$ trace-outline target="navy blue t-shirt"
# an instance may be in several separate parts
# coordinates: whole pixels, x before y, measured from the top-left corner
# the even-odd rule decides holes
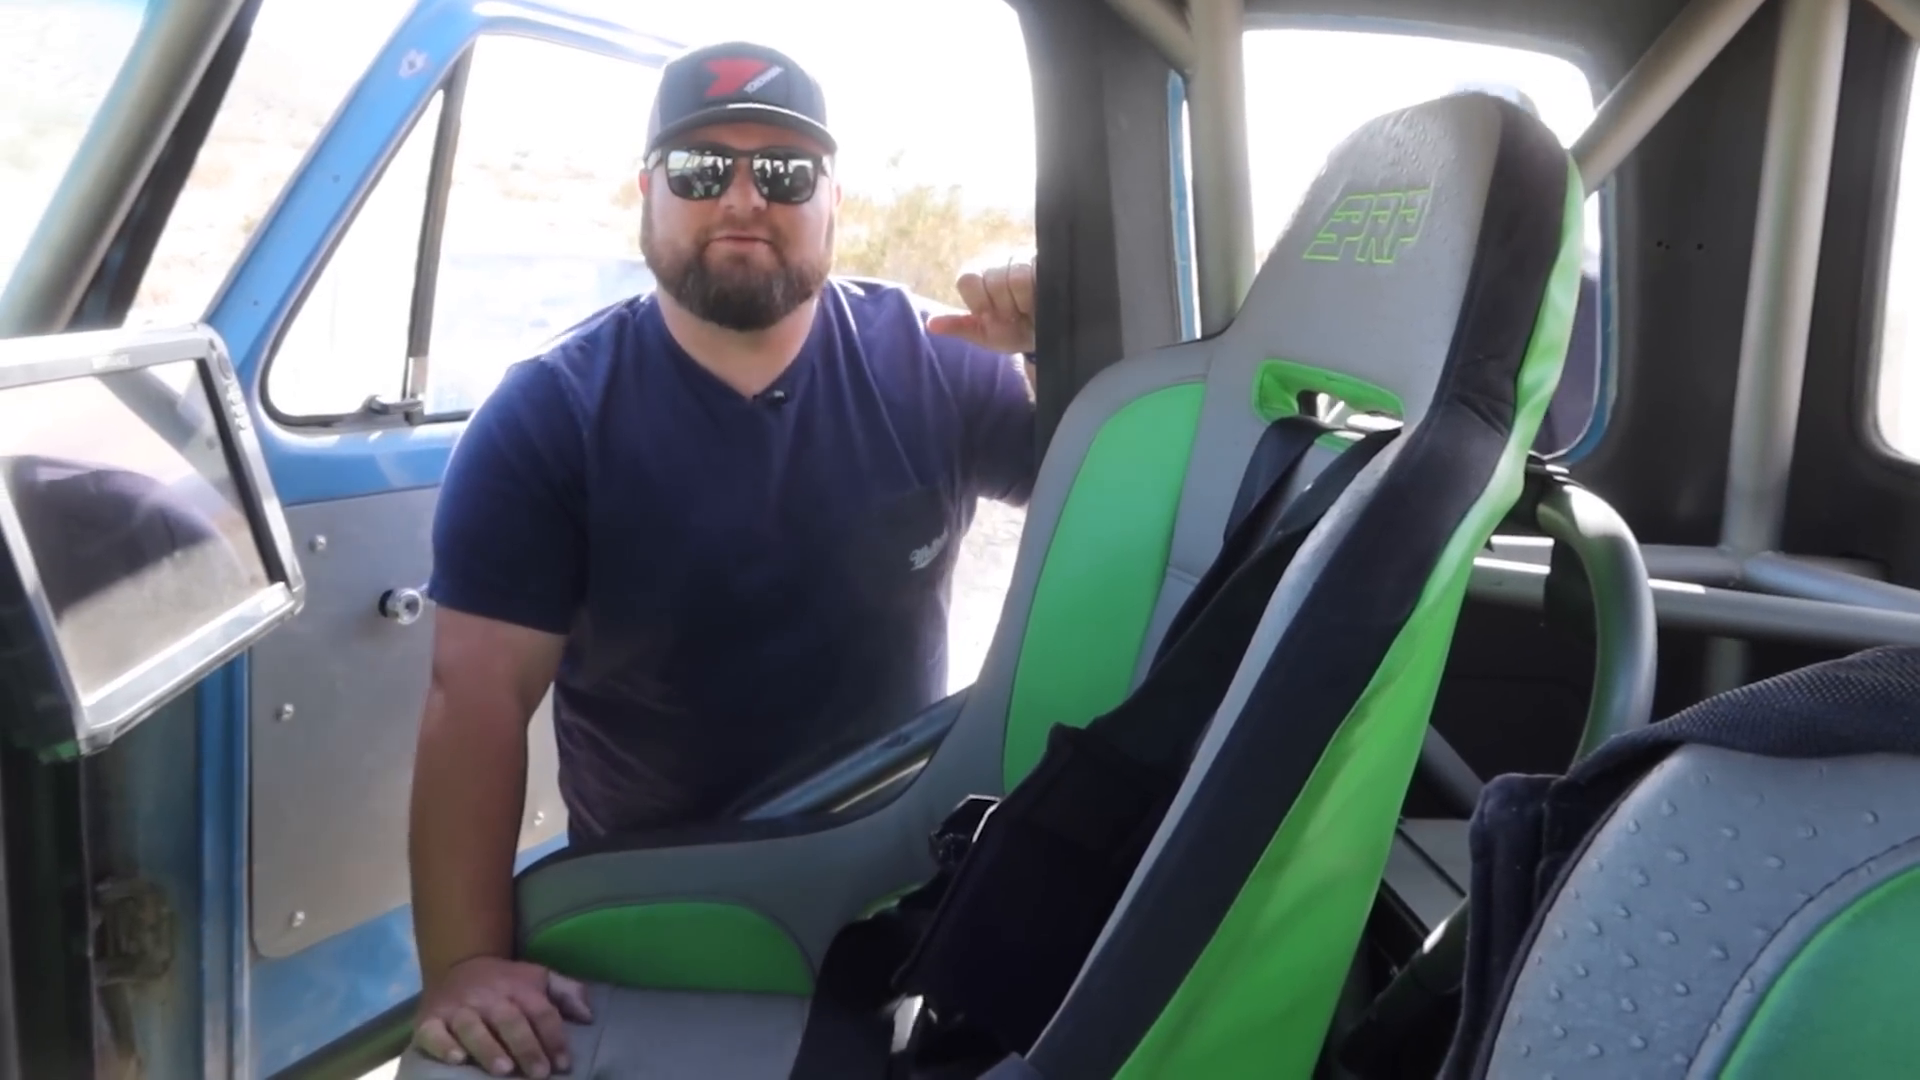
[[[652,296],[623,301],[587,319],[539,357],[516,364],[470,422],[451,460],[436,513],[431,594],[441,606],[569,637],[553,691],[561,786],[575,839],[721,817],[901,722],[945,694],[950,578],[978,497],[1025,503],[1036,466],[1032,400],[1017,360],[924,331],[924,307],[900,288],[835,278],[823,290],[813,330],[792,366],[762,394],[748,399],[696,363],[672,338]]]

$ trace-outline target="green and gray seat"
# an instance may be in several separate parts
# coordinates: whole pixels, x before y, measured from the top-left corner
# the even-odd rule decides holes
[[[1247,459],[1271,422],[1328,399],[1403,422],[1399,433],[1352,481],[1292,560],[1146,854],[1054,1021],[1019,1067],[1048,1076],[1306,1076],[1374,896],[1475,556],[1519,494],[1527,455],[1563,362],[1578,289],[1582,192],[1568,155],[1540,123],[1491,96],[1467,95],[1430,103],[1372,121],[1338,147],[1264,266],[1234,324],[1217,336],[1121,361],[1093,380],[1067,409],[1037,481],[1004,614],[980,677],[927,766],[893,798],[856,816],[728,826],[557,855],[522,874],[517,895],[523,954],[592,983],[596,1023],[573,1031],[576,1075],[771,1079],[791,1075],[818,1018],[820,964],[842,928],[930,877],[929,834],[965,796],[1006,792],[1035,766],[1054,724],[1083,725],[1120,705],[1140,680],[1166,629],[1219,548]],[[1292,481],[1300,486],[1347,444],[1330,436]],[[402,1078],[476,1075],[410,1059]]]
[[[1608,744],[1524,811],[1509,797],[1500,818],[1518,823],[1545,813],[1548,823],[1512,845],[1489,835],[1475,851],[1538,850],[1496,865],[1518,871],[1518,891],[1493,881],[1497,866],[1475,866],[1475,887],[1492,903],[1542,890],[1531,920],[1489,917],[1479,960],[1470,959],[1466,1012],[1444,1075],[1450,1078],[1597,1080],[1872,1078],[1920,1076],[1920,823],[1920,648],[1877,649],[1803,668],[1711,698],[1661,723]]]

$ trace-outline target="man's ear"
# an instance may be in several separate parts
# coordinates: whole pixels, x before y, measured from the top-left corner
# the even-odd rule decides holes
[[[836,176],[832,181],[833,206],[836,211],[840,208],[843,195],[843,189]]]
[[[643,199],[650,197],[651,171],[643,169],[637,176],[637,181],[638,189]]]

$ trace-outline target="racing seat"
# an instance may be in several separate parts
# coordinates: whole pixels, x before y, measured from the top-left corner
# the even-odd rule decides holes
[[[1675,1080],[1705,1076],[1746,1080],[1914,1076],[1920,1048],[1912,1004],[1920,987],[1920,703],[1920,648],[1880,648],[1786,673],[1709,699],[1658,724],[1607,743],[1564,778],[1501,777],[1477,811],[1473,904],[1489,903],[1488,918],[1472,922],[1461,1020],[1443,1077]]]
[[[1051,1024],[997,1067],[1048,1077],[1306,1075],[1377,885],[1475,555],[1519,494],[1526,458],[1564,358],[1578,288],[1582,191],[1568,155],[1540,123],[1493,97],[1466,94],[1384,116],[1338,147],[1268,259],[1235,323],[1219,336],[1121,361],[1092,381],[1067,410],[1040,471],[1005,612],[980,678],[925,768],[889,801],[854,815],[716,826],[564,851],[527,870],[517,884],[522,954],[593,984],[594,1024],[572,1030],[575,1076],[763,1079],[886,1076],[888,1031],[878,1018],[840,1009],[834,946],[846,928],[930,879],[938,865],[927,838],[964,798],[1012,790],[1051,754],[1061,728],[1090,730],[1122,711],[1223,540],[1244,466],[1274,421],[1334,404],[1401,422],[1327,508],[1270,593],[1256,597],[1257,629],[1201,739],[1184,747],[1170,796]],[[1302,460],[1292,491],[1353,451],[1330,434]],[[854,1066],[823,1051],[879,1038],[881,1055]],[[478,1076],[410,1056],[402,1078]]]

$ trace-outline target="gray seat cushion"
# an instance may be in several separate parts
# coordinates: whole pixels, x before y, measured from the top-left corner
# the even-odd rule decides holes
[[[595,1019],[592,1025],[569,1026],[572,1080],[786,1080],[792,1068],[808,1015],[808,999],[779,995],[636,990],[597,985],[588,990]],[[396,1080],[472,1080],[489,1074],[474,1065],[446,1066],[412,1051],[404,1058]]]

